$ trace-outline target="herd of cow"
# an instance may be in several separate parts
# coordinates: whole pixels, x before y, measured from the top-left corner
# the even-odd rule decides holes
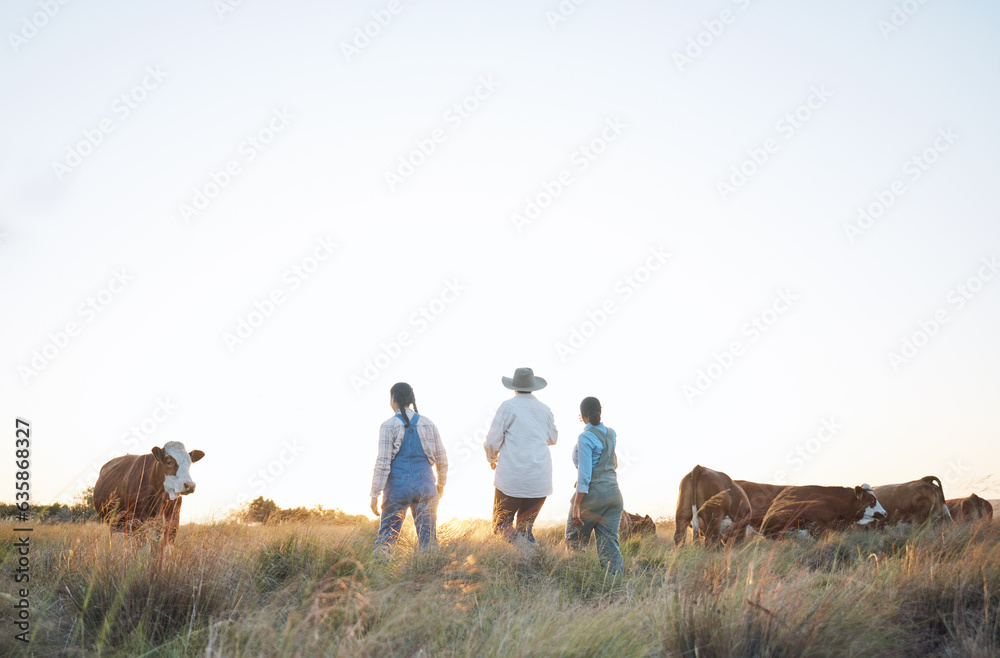
[[[682,543],[690,526],[696,540],[702,537],[709,543],[726,543],[756,533],[771,537],[787,531],[817,534],[828,529],[901,523],[917,524],[936,519],[961,521],[992,520],[993,505],[974,494],[967,498],[946,500],[940,480],[932,475],[910,482],[872,487],[784,486],[731,479],[727,474],[698,465],[681,480],[676,516],[675,543]],[[114,529],[131,533],[153,521],[162,531],[161,552],[172,543],[178,530],[181,497],[194,492],[196,486],[190,475],[190,466],[206,454],[199,450],[187,451],[182,442],[172,441],[144,455],[126,455],[113,459],[103,466],[94,490],[94,504],[102,519]],[[655,534],[655,525],[650,517],[624,513],[618,530],[622,540],[632,535]]]
[[[946,499],[940,479],[934,476],[927,476],[915,481],[871,487],[867,484],[853,487],[819,486],[783,486],[731,479],[727,474],[698,465],[680,481],[674,539],[677,544],[683,543],[690,526],[696,541],[703,537],[707,543],[728,543],[756,533],[771,537],[787,532],[816,535],[826,530],[895,524],[919,524],[929,521],[963,521],[992,520],[993,505],[975,494],[961,499]],[[627,537],[635,532],[650,532],[651,520],[630,515],[620,526],[620,536]]]

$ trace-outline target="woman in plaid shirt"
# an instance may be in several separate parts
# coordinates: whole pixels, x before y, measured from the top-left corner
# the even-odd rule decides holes
[[[411,511],[418,537],[419,545],[423,548],[436,545],[436,508],[446,482],[448,466],[445,449],[436,426],[428,419],[417,412],[414,391],[408,383],[397,383],[390,390],[390,406],[396,414],[380,426],[378,455],[374,471],[371,493],[371,510],[378,516],[378,495],[383,494],[380,528],[376,542],[376,552],[387,557],[394,547],[407,512]],[[432,465],[437,469],[437,482],[434,476]]]

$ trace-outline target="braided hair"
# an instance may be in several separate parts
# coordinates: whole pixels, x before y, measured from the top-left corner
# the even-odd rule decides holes
[[[581,415],[585,418],[589,420],[590,424],[597,425],[601,423],[601,405],[599,401],[596,397],[587,397],[581,402],[580,409]]]
[[[404,419],[404,427],[410,428],[410,419],[407,415],[405,406],[412,404],[415,412],[418,411],[415,399],[415,395],[411,386],[407,383],[399,382],[392,386],[390,390],[391,397],[395,400]]]

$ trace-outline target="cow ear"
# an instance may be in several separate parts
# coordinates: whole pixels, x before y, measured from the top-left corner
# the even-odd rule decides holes
[[[649,515],[645,515],[645,520],[652,522],[652,520]]]
[[[200,450],[194,450],[189,452],[191,459],[192,463],[198,461],[204,457],[205,453]]]
[[[855,489],[856,497],[860,500],[863,496],[864,489],[860,486],[856,486]]]
[[[165,453],[162,447],[154,446],[151,451],[156,461],[163,461]]]

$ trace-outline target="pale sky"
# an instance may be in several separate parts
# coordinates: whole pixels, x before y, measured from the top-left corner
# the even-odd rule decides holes
[[[697,463],[749,480],[833,485],[882,484],[938,474],[948,495],[1000,495],[1000,228],[996,179],[1000,169],[1000,9],[983,2],[582,2],[299,2],[50,3],[4,2],[0,118],[6,129],[1,154],[0,266],[4,356],[0,404],[12,438],[17,415],[33,423],[33,502],[69,501],[109,457],[177,440],[207,456],[191,468],[199,490],[185,499],[181,521],[204,520],[261,494],[284,507],[321,505],[366,514],[379,425],[391,415],[388,390],[397,380],[413,384],[419,409],[441,429],[452,466],[439,517],[489,517],[493,477],[480,446],[493,411],[510,393],[499,380],[525,365],[550,382],[537,396],[553,409],[561,440],[551,449],[556,490],[541,512],[543,520],[564,520],[575,476],[571,460],[580,399],[594,394],[618,435],[619,477],[627,511],[672,515],[679,480]],[[13,454],[0,461],[0,483],[13,480]]]

